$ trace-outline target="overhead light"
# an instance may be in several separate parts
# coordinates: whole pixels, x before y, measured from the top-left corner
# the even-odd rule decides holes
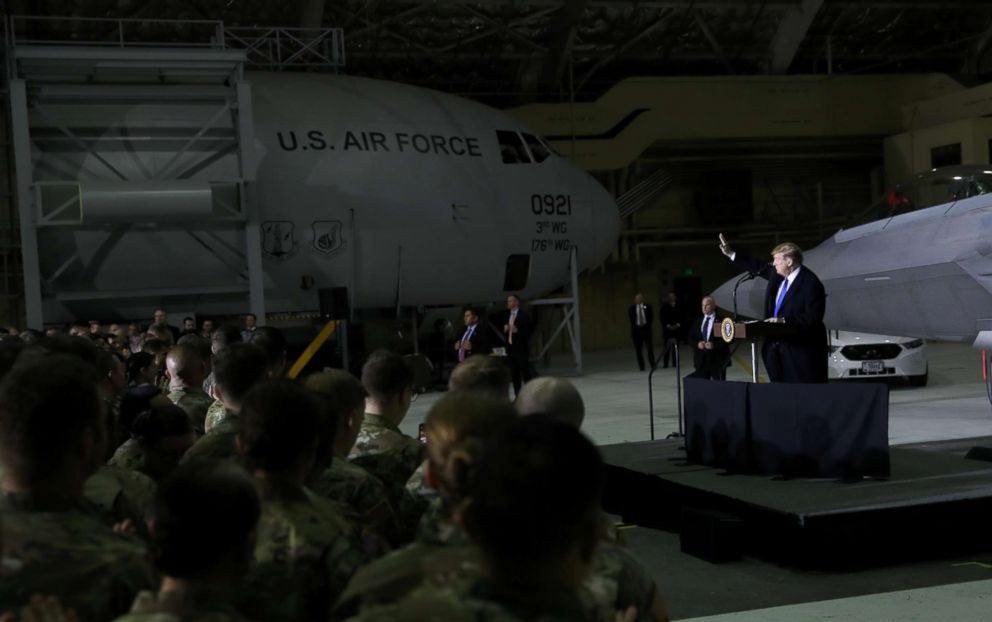
[[[963,179],[963,177],[961,176],[953,176],[952,180],[958,180],[958,181]]]
[[[992,174],[992,170],[985,170],[984,169],[983,174]]]

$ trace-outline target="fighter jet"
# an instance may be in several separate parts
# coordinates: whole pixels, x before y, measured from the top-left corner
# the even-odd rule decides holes
[[[248,206],[258,225],[267,312],[316,311],[321,288],[346,287],[355,308],[456,304],[500,299],[510,291],[526,298],[552,291],[568,281],[570,256],[575,248],[579,270],[598,265],[615,247],[621,225],[616,203],[600,184],[507,114],[466,99],[408,85],[348,76],[249,72],[254,140]],[[65,179],[72,182],[63,213],[79,192],[79,219],[39,230],[44,321],[64,321],[74,317],[144,317],[157,305],[206,314],[242,313],[248,310],[244,236],[235,211],[239,195],[219,193],[216,183],[232,176],[231,114],[218,114],[193,99],[181,107],[115,100],[104,105],[72,106],[41,88],[31,128],[36,176],[45,192],[54,192]],[[177,205],[171,216],[155,209],[156,193],[120,190],[177,179],[190,187],[185,195],[163,197]],[[111,168],[115,174],[109,182],[93,178]]]
[[[992,207],[992,171],[987,167],[947,167],[917,175],[908,182],[897,186],[858,217],[857,221],[814,248],[804,251],[804,263],[818,275],[827,290],[826,325],[832,329],[899,335],[959,342],[974,342],[980,331],[979,321],[992,316]],[[742,282],[737,294],[738,313],[758,319],[762,314],[766,282],[760,279]],[[736,277],[713,292],[719,305],[731,310]]]

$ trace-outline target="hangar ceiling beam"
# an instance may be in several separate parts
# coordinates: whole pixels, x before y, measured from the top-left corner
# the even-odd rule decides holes
[[[648,26],[616,48],[608,55],[597,61],[577,82],[575,88],[578,92],[592,76],[599,70],[615,60],[625,52],[656,31],[663,29],[677,12],[673,10],[670,10]]]
[[[725,54],[719,42],[708,26],[699,10],[692,8],[691,13],[699,28],[712,47],[716,55],[724,66],[728,73],[735,74],[735,70]]]
[[[561,82],[567,62],[570,58],[578,27],[586,8],[587,0],[568,0],[558,13],[557,18],[553,24],[548,53],[544,60],[540,80],[541,89],[552,90]]]
[[[796,53],[806,36],[810,26],[823,4],[823,0],[803,0],[798,4],[783,12],[769,50],[768,72],[774,74],[782,74],[786,72],[792,63]]]

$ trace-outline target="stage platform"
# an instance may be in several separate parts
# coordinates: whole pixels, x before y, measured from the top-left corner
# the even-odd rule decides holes
[[[923,558],[957,551],[992,551],[992,462],[965,459],[957,453],[906,447],[891,447],[891,476],[887,479],[847,483],[824,479],[780,479],[764,476],[728,474],[719,469],[686,463],[680,439],[615,444],[600,447],[607,464],[611,465],[604,504],[608,512],[622,516],[625,522],[680,531],[685,510],[723,513],[741,520],[740,544],[746,554],[804,567],[836,569]]]

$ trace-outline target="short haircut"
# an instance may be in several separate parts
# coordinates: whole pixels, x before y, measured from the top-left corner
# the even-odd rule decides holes
[[[286,347],[286,339],[284,334],[280,329],[269,326],[263,326],[256,329],[252,335],[250,343],[251,343],[263,349],[268,357],[271,365],[281,364],[285,361]]]
[[[309,450],[314,449],[319,425],[319,405],[316,397],[291,381],[279,379],[268,381],[253,388],[244,398],[240,415],[242,426],[240,433],[241,445],[245,461],[249,468],[279,473],[294,469]]]
[[[605,468],[600,454],[590,441],[573,427],[547,417],[534,416],[515,419],[502,433],[489,436],[473,472],[470,490],[472,502],[465,510],[465,525],[473,539],[483,550],[488,561],[496,567],[511,568],[541,560],[557,560],[579,545],[583,557],[588,560],[594,551],[601,527],[601,498],[605,476]]]
[[[183,318],[183,321],[184,323],[188,321],[196,323],[195,322],[194,318],[189,316],[187,316]]]
[[[144,341],[141,351],[154,355],[162,354],[168,350],[171,344],[169,340],[155,338]]]
[[[169,350],[166,361],[168,370],[173,376],[185,381],[190,379],[195,367],[199,367],[202,372],[204,362],[197,349],[190,345],[176,345]]]
[[[173,337],[172,333],[164,323],[156,323],[149,326],[145,334],[153,334],[155,339],[164,341],[168,344],[173,343]]]
[[[30,481],[41,481],[64,463],[66,457],[77,452],[85,430],[92,428],[102,435],[105,428],[102,405],[97,387],[98,378],[93,366],[73,355],[57,354],[38,358],[14,367],[0,384],[0,457],[5,467]]]
[[[772,257],[773,256],[781,253],[784,257],[793,259],[793,262],[797,265],[802,265],[803,261],[803,255],[799,246],[792,242],[783,242],[775,247],[771,252]]]
[[[211,344],[210,340],[194,333],[187,333],[180,338],[176,345],[190,346],[194,348],[197,352],[202,360],[209,360],[212,355]]]
[[[136,417],[131,424],[131,436],[145,444],[154,445],[168,437],[185,435],[191,433],[193,429],[189,416],[182,408],[174,404],[156,406],[143,412]]]
[[[522,388],[515,401],[515,406],[521,415],[526,416],[542,414],[570,425],[577,429],[581,427],[585,412],[583,399],[578,391],[572,383],[562,378],[550,377],[540,377],[527,382]]]
[[[215,330],[212,334],[212,343],[218,351],[233,344],[242,342],[241,333],[240,329],[235,326],[229,324],[225,324]]]
[[[370,395],[377,398],[389,398],[401,394],[406,390],[412,387],[414,379],[413,373],[409,365],[400,355],[384,350],[377,350],[370,355],[362,370],[361,382]]]
[[[481,392],[500,398],[507,399],[511,380],[510,372],[505,363],[497,357],[477,355],[469,357],[455,367],[450,376],[448,385],[450,390]]]
[[[250,317],[257,320],[257,318],[256,314],[252,313],[248,312],[250,313],[245,314],[245,318]]]
[[[162,574],[177,578],[197,577],[213,568],[231,552],[246,546],[260,516],[260,500],[253,480],[243,469],[229,462],[194,460],[180,466],[158,489],[153,507],[152,551],[155,565]]]
[[[517,413],[506,399],[500,400],[484,394],[461,391],[447,393],[432,406],[425,420],[425,430],[428,440],[428,457],[436,474],[443,481],[448,494],[456,499],[464,498],[468,494],[469,478],[476,456],[480,453],[484,439],[500,432],[517,418]]]
[[[214,357],[213,369],[215,381],[223,394],[229,400],[240,401],[249,391],[253,387],[266,379],[268,370],[268,360],[264,351],[253,344],[236,343],[217,353]]]
[[[363,407],[367,393],[361,382],[348,371],[339,369],[329,369],[309,376],[305,382],[306,388],[321,396],[326,403],[325,407],[336,419],[340,418],[357,409]]]

